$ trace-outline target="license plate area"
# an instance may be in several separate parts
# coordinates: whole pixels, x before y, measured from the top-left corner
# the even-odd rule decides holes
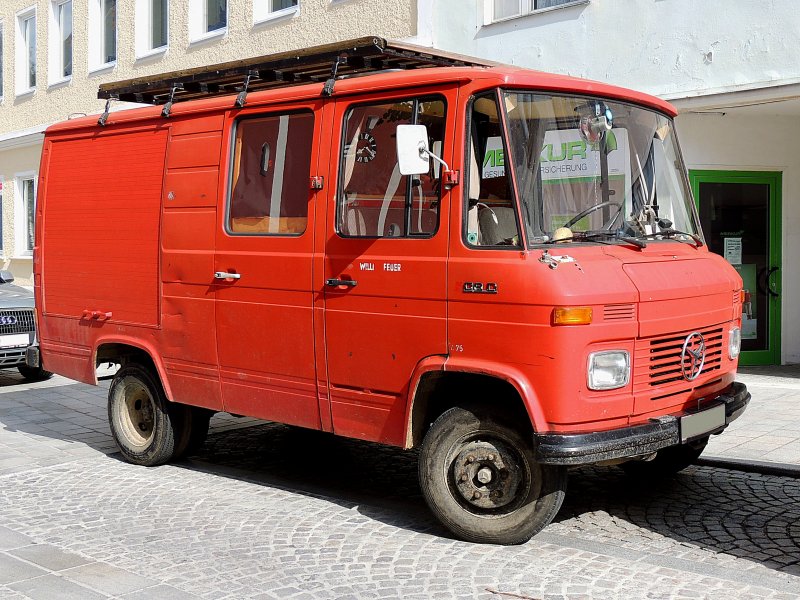
[[[725,404],[719,404],[715,406],[697,413],[691,414],[680,418],[680,424],[681,442],[683,443],[716,431],[724,427],[725,423]]]
[[[29,333],[20,334],[0,335],[0,348],[10,348],[28,346],[30,342]]]

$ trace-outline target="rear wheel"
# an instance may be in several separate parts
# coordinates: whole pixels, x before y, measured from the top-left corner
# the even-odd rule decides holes
[[[658,451],[655,458],[649,461],[630,461],[619,466],[630,476],[642,478],[660,478],[672,476],[691,465],[700,457],[708,442],[707,437],[700,440],[680,445],[668,447]]]
[[[41,381],[49,379],[53,376],[53,373],[45,370],[40,366],[38,367],[32,367],[25,365],[21,365],[17,367],[20,374],[26,379],[30,381]]]
[[[157,378],[147,369],[138,365],[130,365],[121,368],[116,374],[109,389],[108,404],[109,421],[113,437],[123,455],[128,462],[148,466],[163,464],[173,457],[176,446],[176,441],[180,436],[180,416],[177,409],[171,407]]]
[[[460,538],[469,541],[500,544],[523,544],[553,520],[563,501],[567,481],[565,468],[538,464],[534,459],[532,444],[517,428],[483,409],[455,407],[448,410],[437,419],[425,436],[420,453],[419,470],[421,488],[429,507],[439,520]]]

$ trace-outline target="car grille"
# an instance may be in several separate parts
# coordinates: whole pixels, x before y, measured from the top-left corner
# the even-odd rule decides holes
[[[658,386],[662,386],[675,382],[684,382],[681,367],[681,353],[685,339],[693,331],[686,331],[637,341],[635,359],[635,374],[634,378],[636,389],[641,390]],[[721,368],[723,341],[723,327],[713,327],[697,330],[704,336],[706,347],[706,355],[701,377],[704,381],[706,375]]]
[[[20,310],[0,310],[0,335],[31,332],[35,330],[34,314],[32,309],[22,309]]]

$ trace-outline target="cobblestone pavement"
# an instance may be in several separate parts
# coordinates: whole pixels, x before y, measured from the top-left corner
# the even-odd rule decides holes
[[[43,384],[24,384],[17,375],[0,375],[0,597],[45,599],[144,598],[459,598],[511,599],[752,598],[800,598],[800,479],[693,466],[674,479],[654,485],[637,485],[615,468],[573,470],[566,502],[554,523],[527,544],[515,547],[476,545],[453,540],[430,516],[416,483],[416,454],[273,424],[216,415],[208,442],[193,458],[149,470],[119,461],[105,421],[105,389],[79,385],[57,378]]]

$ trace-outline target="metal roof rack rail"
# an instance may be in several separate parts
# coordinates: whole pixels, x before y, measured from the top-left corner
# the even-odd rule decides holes
[[[324,83],[323,95],[333,95],[335,81],[344,77],[390,70],[403,70],[442,66],[493,66],[497,63],[376,37],[365,37],[352,40],[282,53],[104,84],[99,87],[98,98],[156,105],[168,105],[164,112],[167,117],[174,103],[194,99],[237,94],[235,106],[244,107],[248,92],[316,82]]]

